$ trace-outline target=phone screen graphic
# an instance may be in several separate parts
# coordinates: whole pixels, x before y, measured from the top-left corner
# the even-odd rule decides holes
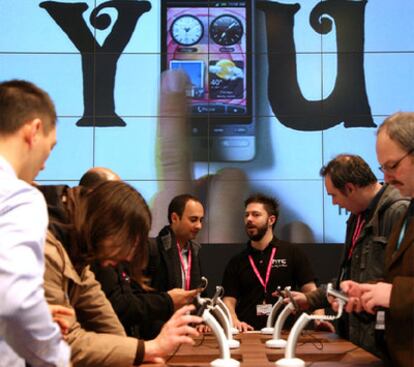
[[[187,95],[194,100],[199,99],[203,99],[205,95],[204,78],[204,66],[202,61],[194,60],[170,60],[170,69],[180,69],[186,72],[190,80],[191,84],[191,89],[187,91]]]
[[[191,101],[191,114],[193,138],[198,139],[210,135],[209,158],[219,160],[251,160],[254,155],[253,84],[252,71],[253,67],[252,44],[252,14],[251,1],[183,1],[165,0],[162,6],[162,69],[182,69],[188,76],[191,83],[187,95]]]

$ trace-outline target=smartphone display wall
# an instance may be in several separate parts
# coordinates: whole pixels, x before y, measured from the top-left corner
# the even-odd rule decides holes
[[[0,4],[0,81],[14,78],[30,80],[47,90],[56,104],[58,115],[58,144],[37,179],[39,183],[76,184],[83,173],[92,166],[107,166],[138,189],[150,203],[154,214],[153,235],[166,223],[166,207],[173,194],[194,190],[205,199],[206,217],[201,242],[242,242],[246,240],[243,228],[243,200],[248,193],[260,191],[275,196],[282,206],[275,233],[281,238],[302,242],[343,242],[348,213],[332,205],[319,174],[319,169],[338,153],[359,154],[367,161],[379,179],[383,179],[375,155],[375,127],[394,111],[414,111],[414,29],[412,25],[414,2],[407,0],[392,2],[384,0],[366,1],[255,1],[252,13],[243,12],[243,1],[223,1],[223,15],[216,1],[205,1],[204,16],[196,9],[190,15],[201,20],[204,31],[189,42],[178,37],[178,47],[197,47],[202,41],[204,58],[173,57],[161,40],[166,36],[172,45],[171,25],[182,13],[165,24],[163,2],[159,0],[73,1],[3,0]],[[160,74],[167,66],[171,68],[184,68],[192,77],[192,88],[187,91],[189,97],[210,106],[220,100],[220,106],[230,101],[237,113],[246,111],[248,122],[223,114],[213,117],[210,110],[203,116],[189,115],[187,138],[171,142],[168,137],[175,137],[173,117],[164,116],[164,131],[160,131]],[[205,154],[191,159],[181,151],[192,151],[197,127],[205,134]],[[254,145],[253,155],[242,156],[247,139]],[[232,154],[216,155],[216,145],[230,149]],[[235,28],[234,39],[226,39],[228,27]],[[230,67],[233,79],[219,70]],[[211,32],[211,22],[216,28],[223,31]],[[223,79],[224,87],[214,88]],[[173,157],[179,157],[179,161],[171,164]],[[250,23],[252,33],[246,34]]]

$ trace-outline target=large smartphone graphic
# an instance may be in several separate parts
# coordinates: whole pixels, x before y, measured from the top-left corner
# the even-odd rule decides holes
[[[254,26],[254,0],[237,1],[233,0],[180,0],[163,0],[161,7],[161,31],[162,69],[181,69],[186,72],[191,82],[191,88],[186,92],[191,101],[191,136],[194,160],[202,161],[248,161],[255,157],[255,113],[253,32]]]

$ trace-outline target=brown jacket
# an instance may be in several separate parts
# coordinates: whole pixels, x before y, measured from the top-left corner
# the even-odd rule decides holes
[[[405,234],[400,244],[400,248],[396,250],[402,226],[402,220],[396,227],[390,237],[386,252],[386,281],[393,284],[391,295],[390,306],[389,312],[386,313],[386,331],[385,331],[387,347],[391,357],[393,367],[413,367],[414,361],[414,217],[410,216],[408,221]]]
[[[75,309],[76,315],[70,327],[67,337],[67,341],[70,345],[72,350],[72,363],[76,366],[130,366],[134,364],[138,348],[140,357],[144,355],[144,343],[138,339],[127,337],[124,330],[111,305],[102,291],[101,287],[88,267],[83,270],[81,276],[77,273],[66,251],[60,242],[49,232],[45,248],[46,265],[45,276],[45,295],[49,304],[56,304]]]

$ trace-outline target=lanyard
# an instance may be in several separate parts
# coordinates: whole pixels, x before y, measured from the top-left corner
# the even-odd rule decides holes
[[[360,213],[357,218],[357,222],[356,225],[352,238],[352,244],[350,249],[348,253],[348,260],[350,260],[352,256],[353,251],[356,245],[356,243],[359,237],[363,227],[365,224],[365,219],[362,219],[362,215]]]
[[[265,281],[264,281],[259,272],[255,264],[251,255],[248,256],[250,263],[255,274],[258,279],[264,288],[265,294],[267,291],[267,285],[270,277],[270,273],[272,265],[273,259],[276,253],[276,249],[277,248],[273,247],[268,264],[267,268]]]
[[[180,261],[183,274],[184,274],[185,284],[184,290],[190,290],[191,273],[192,261],[191,250],[191,246],[188,247],[187,260],[187,269],[186,269],[184,260],[182,255],[182,251],[180,247],[178,241],[177,243],[177,247]]]

